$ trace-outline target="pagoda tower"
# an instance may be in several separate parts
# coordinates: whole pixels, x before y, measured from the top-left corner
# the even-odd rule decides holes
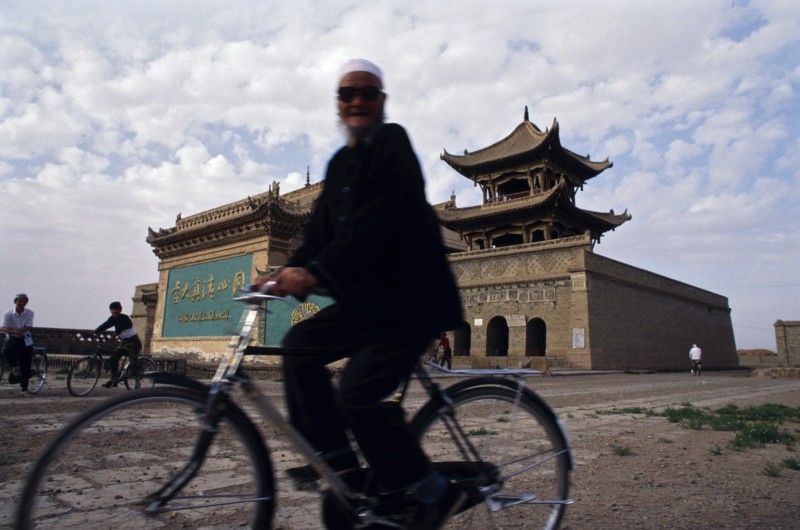
[[[622,213],[589,211],[578,207],[575,198],[586,182],[613,166],[609,160],[596,161],[569,150],[561,144],[557,119],[544,132],[530,121],[526,107],[523,121],[508,136],[486,147],[457,156],[446,151],[439,157],[480,189],[482,199],[477,206],[457,207],[455,196],[435,207],[442,226],[459,236],[467,250],[451,252],[448,257],[461,294],[465,319],[461,327],[451,331],[455,365],[487,368],[496,366],[589,369],[685,369],[687,352],[692,343],[705,343],[716,367],[737,365],[728,303],[726,298],[597,254],[593,248],[603,235],[632,219],[627,210]]]
[[[442,224],[461,235],[469,250],[497,248],[588,234],[593,244],[599,241],[604,233],[619,226],[631,218],[627,211],[621,214],[595,212],[577,208],[575,199],[578,190],[582,190],[584,183],[614,165],[608,161],[592,161],[561,146],[558,122],[554,119],[552,126],[543,132],[529,120],[527,106],[523,121],[505,138],[487,147],[455,156],[446,151],[439,157],[455,170],[482,189],[482,205],[456,209],[454,198],[438,211]]]

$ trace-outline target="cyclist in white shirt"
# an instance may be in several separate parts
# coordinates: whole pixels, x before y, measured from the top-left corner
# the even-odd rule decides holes
[[[3,352],[11,368],[9,375],[9,384],[19,383],[21,388],[20,395],[25,396],[29,395],[28,390],[28,384],[30,377],[31,362],[33,351],[33,342],[30,332],[33,326],[33,320],[34,314],[32,310],[25,308],[30,298],[24,293],[19,293],[14,298],[15,308],[5,313],[0,331],[6,332],[7,337]]]

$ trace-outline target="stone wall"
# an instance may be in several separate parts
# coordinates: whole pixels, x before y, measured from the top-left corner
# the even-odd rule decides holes
[[[144,354],[150,354],[156,310],[156,306],[158,299],[158,284],[152,283],[137,286],[132,300],[133,304],[130,316],[135,327],[142,342],[143,346],[142,350]]]
[[[35,327],[32,333],[35,347],[44,347],[48,354],[77,355],[84,355],[94,353],[99,343],[108,340],[112,335],[111,331],[102,332],[88,339],[84,338],[94,329],[60,328]],[[0,334],[0,349],[4,343],[6,334]]]
[[[800,366],[800,321],[785,321],[779,320],[774,323],[778,358],[787,366]]]
[[[586,348],[591,354],[591,369],[688,369],[688,352],[694,343],[703,349],[704,366],[708,368],[736,368],[738,364],[729,306],[725,297],[640,269],[591,253],[585,253],[586,285],[590,326],[587,331]]]

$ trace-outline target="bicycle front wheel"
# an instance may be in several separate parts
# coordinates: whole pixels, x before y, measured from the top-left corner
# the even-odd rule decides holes
[[[225,406],[222,420],[214,427],[207,426],[207,394],[181,388],[158,387],[113,396],[78,416],[52,439],[31,469],[19,500],[16,523],[16,529],[45,528],[84,529],[89,528],[147,529],[156,528],[269,528],[274,507],[274,487],[272,469],[266,449],[256,428],[239,407],[229,401]],[[177,476],[185,477],[186,483],[169,500],[159,490]],[[204,458],[192,458],[198,451],[194,444],[205,447]],[[156,499],[164,501],[156,508],[152,502]]]
[[[124,384],[127,390],[145,388],[151,388],[156,384],[153,378],[143,376],[147,372],[158,371],[157,363],[151,358],[147,356],[139,356],[136,363],[129,363],[124,372]]]
[[[34,351],[31,364],[31,369],[28,390],[31,394],[36,394],[43,388],[46,382],[48,366],[48,360],[45,351]]]
[[[99,379],[102,366],[100,359],[94,355],[89,355],[81,358],[70,366],[67,378],[67,387],[70,394],[76,397],[80,397],[88,395],[95,387]]]
[[[519,393],[512,382],[496,383],[492,378],[460,382],[446,390],[453,402],[453,414],[462,434],[448,420],[441,403],[432,401],[422,408],[412,422],[412,429],[420,437],[423,448],[436,467],[451,479],[460,483],[468,493],[468,500],[464,509],[450,520],[444,528],[453,529],[480,528],[485,529],[556,529],[560,524],[568,501],[569,479],[572,464],[568,441],[553,412],[536,394],[526,389]],[[481,458],[477,459],[459,450],[459,444],[473,446]]]

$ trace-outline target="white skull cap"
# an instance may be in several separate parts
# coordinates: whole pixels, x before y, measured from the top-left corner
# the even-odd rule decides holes
[[[383,80],[382,73],[379,67],[373,63],[365,59],[358,58],[356,59],[352,59],[343,64],[339,73],[339,83],[348,74],[354,72],[366,72],[372,74],[381,82],[381,86],[383,86]]]

